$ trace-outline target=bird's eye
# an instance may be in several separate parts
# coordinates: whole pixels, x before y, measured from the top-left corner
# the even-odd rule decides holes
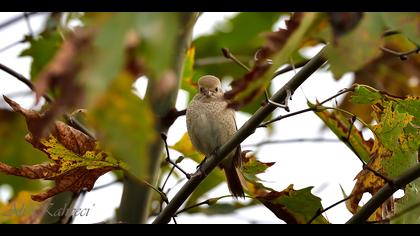
[[[200,88],[200,92],[204,92],[204,89],[202,88]]]
[[[218,88],[216,86],[215,91],[218,92]]]

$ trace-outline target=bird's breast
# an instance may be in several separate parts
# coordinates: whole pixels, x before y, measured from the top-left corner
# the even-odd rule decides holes
[[[224,122],[229,114],[226,109],[226,104],[221,102],[210,102],[206,103],[202,102],[193,102],[187,110],[187,127],[192,142],[195,148],[207,155],[209,154],[222,145],[227,141],[230,132],[227,131],[232,127],[226,126],[226,122]]]

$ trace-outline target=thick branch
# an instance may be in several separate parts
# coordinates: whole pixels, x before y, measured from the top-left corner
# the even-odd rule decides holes
[[[255,114],[239,129],[234,136],[211,156],[208,159],[208,161],[204,162],[201,168],[204,173],[210,173],[225,157],[229,153],[254,132],[260,123],[271,113],[276,109],[276,106],[268,103],[255,112]],[[286,98],[287,92],[289,90],[295,91],[307,78],[326,62],[323,54],[324,52],[324,48],[284,86],[272,96],[271,100],[280,103]],[[206,176],[198,174],[192,177],[178,192],[173,199],[157,217],[153,223],[168,223],[172,217],[183,203],[203,180]]]
[[[393,183],[388,183],[383,187],[355,214],[345,224],[357,224],[366,223],[366,221],[375,211],[378,208],[390,197],[398,190],[404,188],[408,184],[413,181],[420,176],[420,162],[414,166],[398,177],[394,179]]]

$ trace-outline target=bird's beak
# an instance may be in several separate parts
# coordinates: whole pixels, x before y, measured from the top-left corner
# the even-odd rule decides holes
[[[203,94],[204,95],[208,97],[210,96],[210,91],[206,89],[204,89]]]

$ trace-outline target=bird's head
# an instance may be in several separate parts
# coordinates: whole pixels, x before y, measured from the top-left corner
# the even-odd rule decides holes
[[[220,80],[216,77],[211,75],[206,75],[201,77],[198,81],[199,93],[203,96],[207,98],[212,98],[210,97],[218,98],[223,97],[223,91],[222,89]]]

